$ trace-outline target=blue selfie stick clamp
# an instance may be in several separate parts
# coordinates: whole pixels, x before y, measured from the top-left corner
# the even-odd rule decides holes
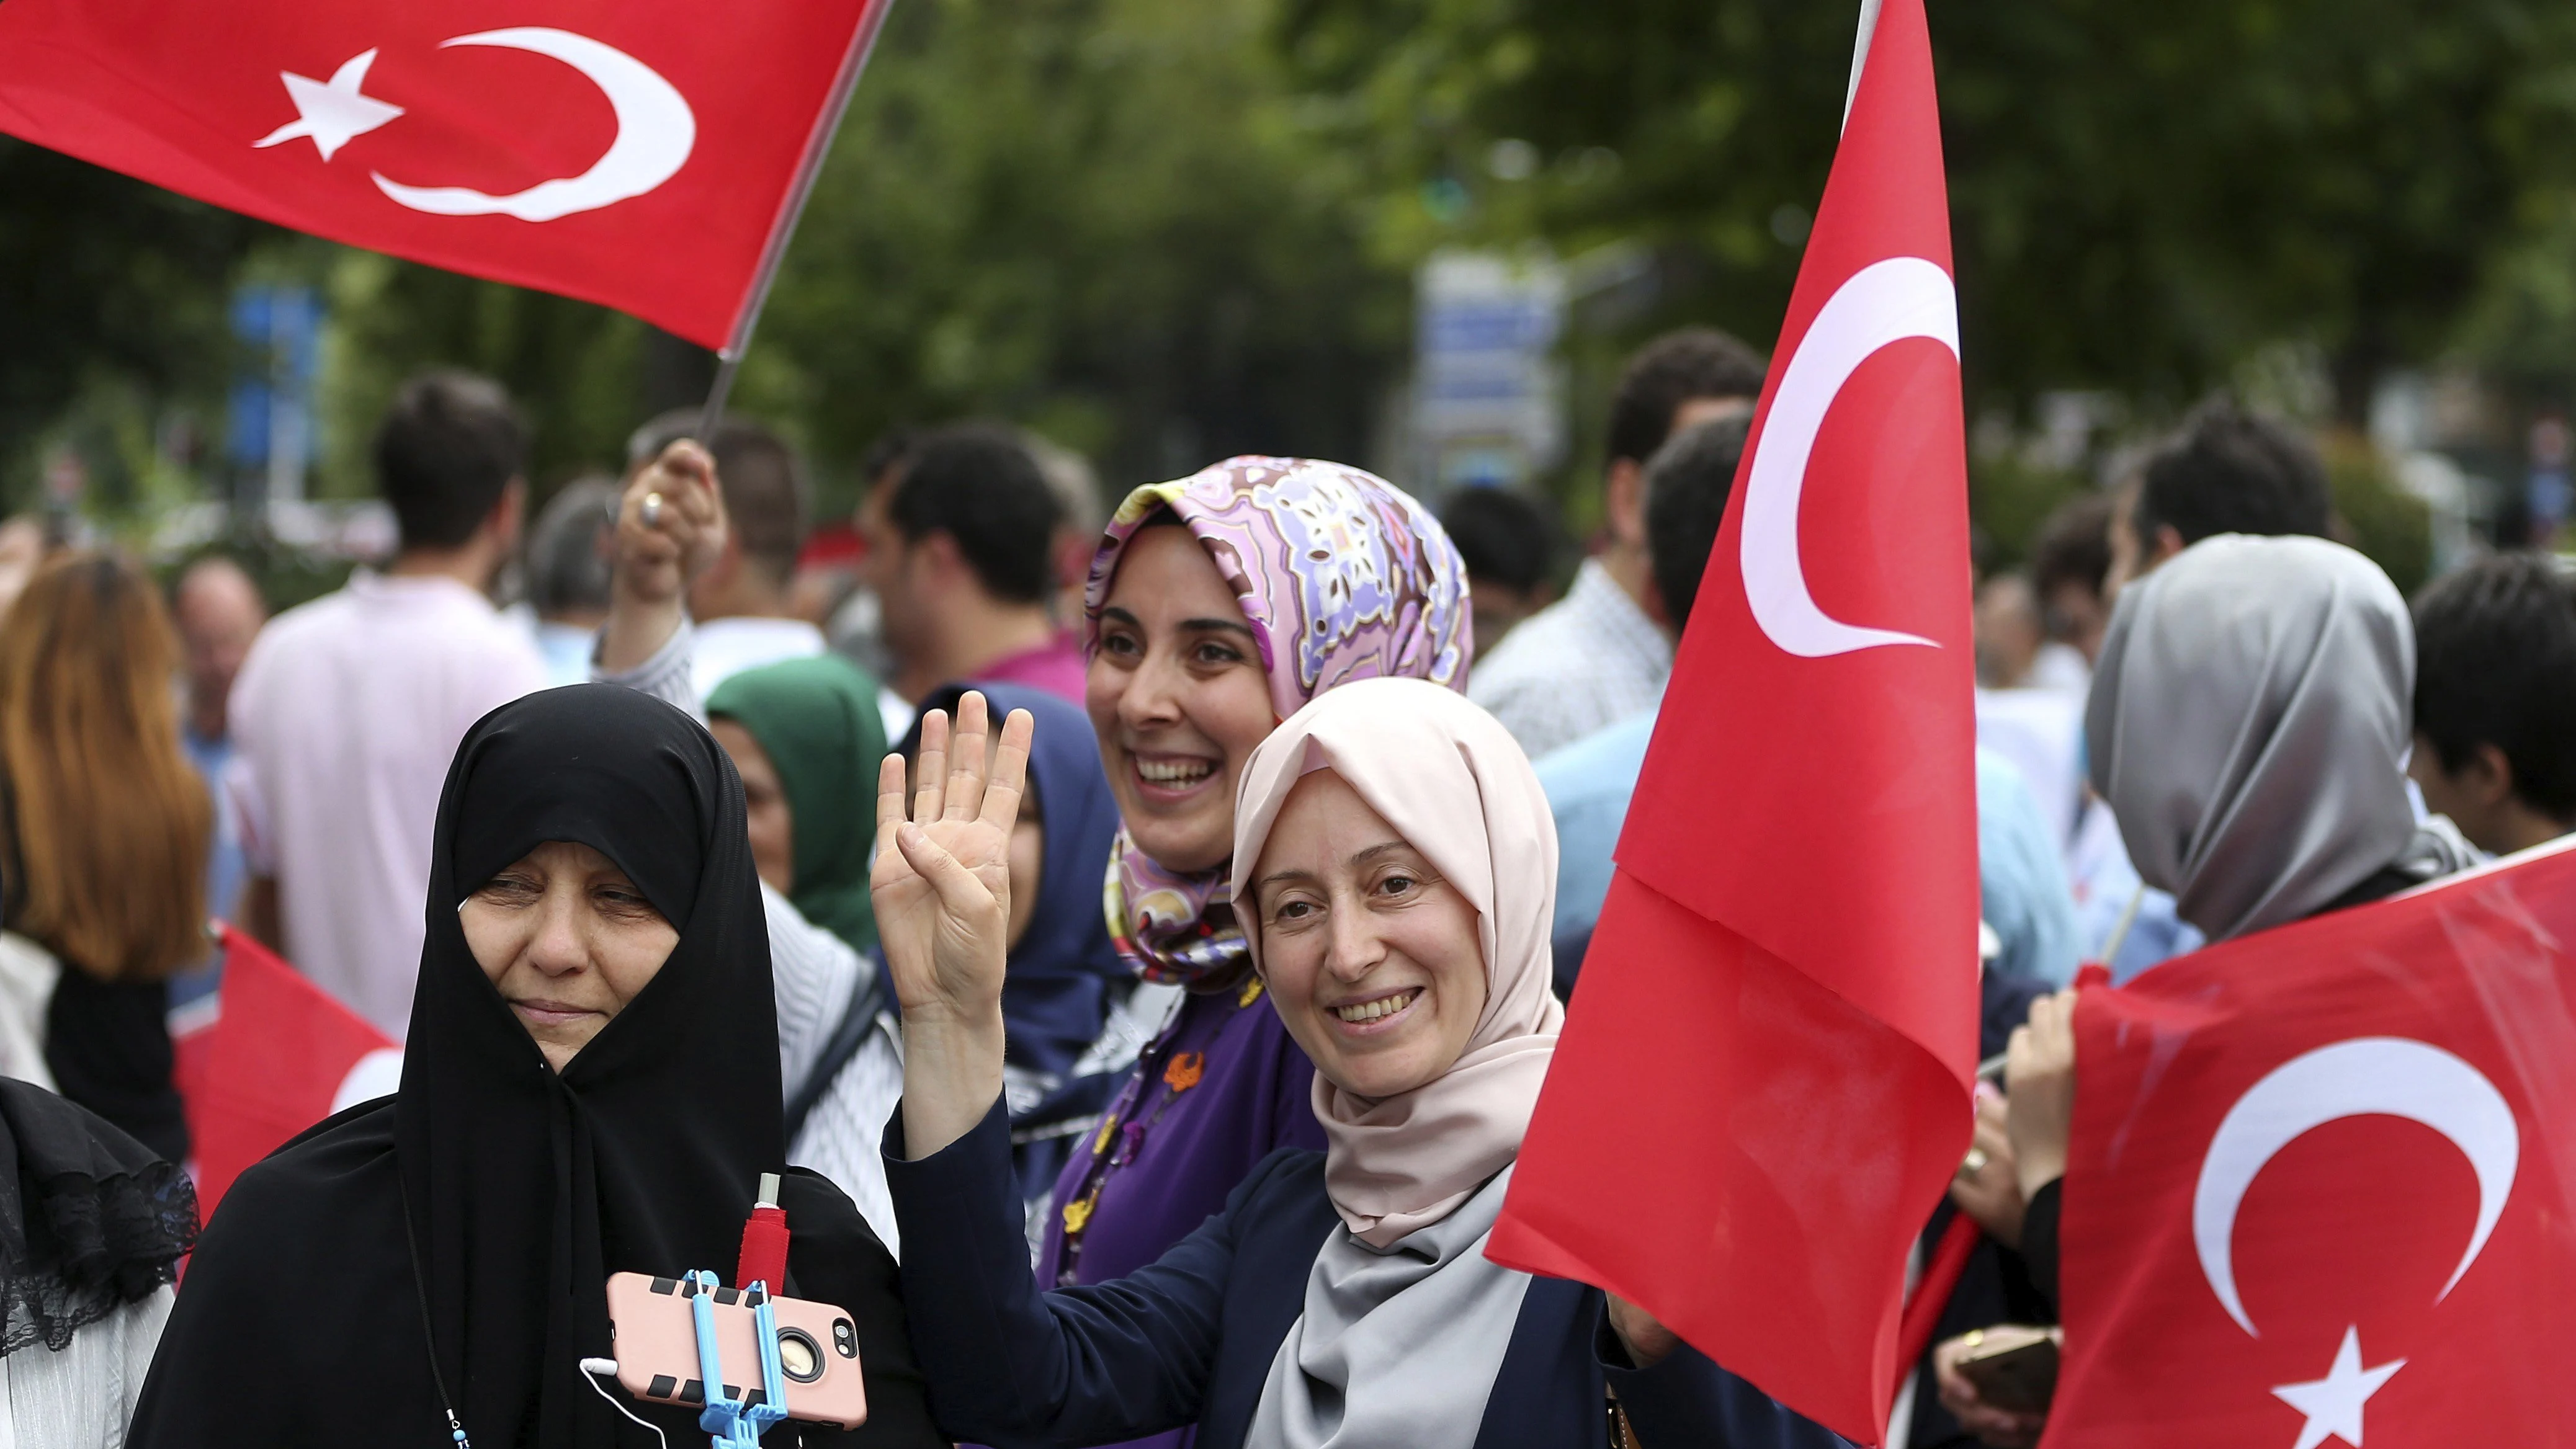
[[[744,1286],[744,1295],[753,1309],[762,1380],[756,1403],[728,1395],[723,1377],[712,1305],[720,1280],[711,1271],[699,1270],[687,1273],[705,1406],[699,1418],[699,1429],[712,1435],[712,1449],[758,1449],[759,1436],[786,1418],[784,1377],[779,1359],[774,1311],[765,1282],[756,1280]]]

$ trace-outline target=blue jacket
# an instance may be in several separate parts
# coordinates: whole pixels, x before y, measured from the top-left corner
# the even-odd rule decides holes
[[[922,1161],[904,1161],[900,1116],[888,1127],[883,1151],[904,1249],[901,1268],[910,1329],[937,1418],[947,1432],[1002,1449],[1047,1449],[1128,1439],[1197,1422],[1199,1449],[1235,1449],[1244,1441],[1278,1348],[1299,1316],[1312,1264],[1338,1219],[1325,1193],[1323,1154],[1286,1147],[1266,1157],[1232,1193],[1225,1208],[1153,1264],[1113,1283],[1040,1293],[1033,1280],[1011,1182],[1007,1118],[998,1105],[971,1134]],[[1845,1443],[1685,1347],[1648,1371],[1630,1368],[1607,1326],[1602,1292],[1570,1281],[1539,1278],[1530,1284],[1475,1442],[1477,1449],[1557,1449],[1608,1444],[1604,1386],[1615,1388],[1643,1445],[1739,1449],[1840,1449]]]

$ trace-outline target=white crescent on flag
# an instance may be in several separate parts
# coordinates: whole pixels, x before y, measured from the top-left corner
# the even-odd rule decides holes
[[[1810,659],[1889,645],[1937,646],[1931,639],[1897,631],[1851,625],[1826,615],[1809,592],[1801,561],[1798,516],[1809,460],[1824,418],[1854,372],[1881,349],[1914,337],[1938,341],[1956,357],[1959,349],[1955,291],[1947,271],[1923,257],[1895,257],[1868,265],[1845,280],[1817,313],[1790,359],[1769,408],[1746,480],[1739,541],[1740,568],[1751,613],[1763,633],[1784,652]]]
[[[499,214],[542,223],[643,195],[667,182],[688,160],[696,141],[696,119],[685,97],[656,71],[622,51],[591,38],[547,27],[517,27],[464,35],[444,41],[441,46],[490,46],[517,49],[548,56],[572,67],[596,84],[611,103],[619,130],[610,147],[589,169],[574,177],[548,181],[501,197],[468,188],[410,186],[371,172],[374,182],[391,200],[417,211],[456,216]]]

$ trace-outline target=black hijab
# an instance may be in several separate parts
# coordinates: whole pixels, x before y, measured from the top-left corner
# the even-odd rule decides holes
[[[439,1375],[477,1449],[523,1444],[562,1449],[654,1442],[584,1383],[577,1361],[611,1354],[603,1285],[610,1272],[712,1269],[729,1280],[760,1172],[781,1170],[780,1078],[768,939],[744,828],[743,790],[729,759],[702,727],[666,704],[623,688],[587,684],[535,694],[485,716],[458,749],[440,806],[420,972],[399,1095],[336,1117],[245,1175],[226,1198],[202,1242],[136,1419],[136,1444],[345,1442],[432,1443],[446,1438],[422,1340],[424,1302]],[[557,1075],[470,954],[457,906],[495,873],[549,840],[589,844],[618,865],[680,934],[661,970]],[[909,1361],[888,1260],[843,1197],[816,1178],[796,1177],[784,1198],[797,1239],[788,1289],[843,1304],[859,1319],[873,1414],[865,1439],[891,1443],[906,1423]],[[283,1383],[300,1383],[316,1404],[309,1430],[282,1433],[271,1410]],[[421,1290],[414,1287],[405,1225],[418,1246]],[[268,1389],[229,1382],[253,1363]],[[330,1385],[347,1374],[368,1385],[355,1396]]]

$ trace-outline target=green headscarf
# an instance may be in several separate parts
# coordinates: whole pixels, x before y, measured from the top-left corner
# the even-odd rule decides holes
[[[789,899],[808,920],[865,952],[877,938],[868,888],[877,773],[888,750],[876,679],[838,655],[825,654],[747,670],[723,680],[704,703],[707,715],[735,720],[757,740],[778,775],[792,815],[794,870]]]

